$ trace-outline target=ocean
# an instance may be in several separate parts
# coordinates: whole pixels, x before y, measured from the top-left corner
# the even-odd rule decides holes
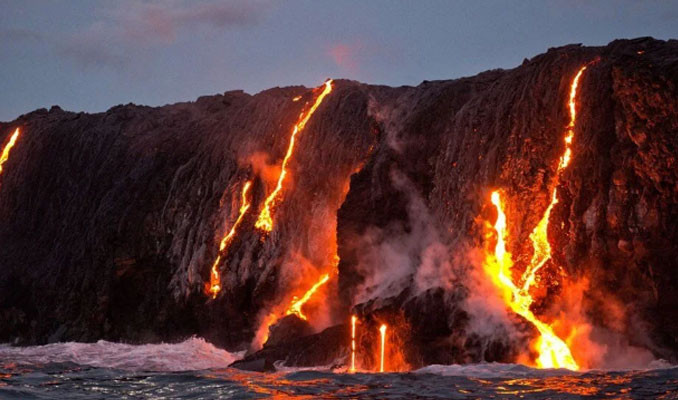
[[[564,370],[540,370],[514,364],[485,363],[466,365],[433,365],[406,373],[351,373],[319,367],[310,369],[288,368],[280,364],[276,373],[245,372],[227,367],[243,355],[218,349],[198,337],[176,344],[131,345],[101,341],[94,343],[58,343],[41,346],[19,347],[0,345],[0,399],[210,399],[214,398],[253,399],[265,398],[296,399],[570,399],[678,399],[678,368],[658,361],[642,370],[605,371],[599,370],[576,372]]]

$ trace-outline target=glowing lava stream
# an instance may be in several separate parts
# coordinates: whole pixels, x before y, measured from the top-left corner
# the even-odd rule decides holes
[[[10,138],[8,142],[4,147],[2,152],[0,155],[0,175],[3,171],[2,165],[8,160],[11,149],[13,148],[20,135],[20,131],[18,127],[16,129]]]
[[[241,222],[245,214],[250,207],[251,204],[247,198],[247,193],[253,181],[247,181],[243,187],[241,198],[241,204],[238,217],[228,233],[228,234],[223,237],[220,243],[219,252],[217,257],[211,268],[210,281],[208,292],[212,293],[212,298],[216,298],[217,294],[221,289],[219,272],[217,268],[222,256],[222,254],[231,242],[235,234],[237,228]]]
[[[303,314],[302,309],[303,305],[312,297],[315,292],[329,280],[329,274],[324,274],[319,281],[312,286],[300,299],[295,296],[292,301],[292,303],[286,312],[286,315],[296,314],[299,317],[304,320],[307,320],[307,317]]]
[[[255,227],[269,233],[273,227],[272,210],[275,206],[279,195],[283,187],[283,183],[287,174],[287,167],[293,153],[297,134],[302,131],[313,114],[320,105],[325,97],[332,91],[332,79],[325,82],[323,91],[316,99],[312,107],[306,112],[301,114],[299,120],[295,125],[292,132],[287,150],[281,166],[281,171],[275,188],[267,198],[256,222]]]
[[[357,317],[354,314],[351,318],[351,365],[350,372],[355,372],[355,347],[356,349],[355,342],[355,337]]]
[[[555,334],[550,326],[538,320],[530,309],[533,300],[528,292],[518,289],[512,280],[511,275],[512,262],[510,254],[506,250],[507,223],[499,193],[496,191],[491,194],[491,201],[497,210],[498,216],[494,227],[497,237],[493,258],[489,256],[484,265],[486,271],[490,276],[497,287],[501,288],[504,300],[514,312],[522,316],[536,327],[540,334],[536,344],[536,349],[539,353],[536,365],[541,368],[567,368],[573,370],[579,369],[567,345]]]
[[[524,272],[521,278],[521,282],[523,282],[522,291],[527,292],[535,280],[536,274],[551,257],[551,249],[548,239],[548,225],[551,212],[554,206],[558,203],[557,196],[557,187],[562,171],[570,164],[572,150],[571,146],[574,135],[574,129],[576,121],[576,96],[580,78],[587,67],[583,66],[575,76],[571,84],[569,96],[568,106],[570,114],[570,119],[564,140],[565,144],[565,151],[560,159],[553,184],[553,191],[551,197],[551,201],[542,218],[530,235],[534,252],[529,265]]]
[[[380,372],[384,372],[384,359],[385,339],[387,327],[384,323],[379,327],[381,339],[380,356]]]
[[[536,274],[551,257],[551,247],[548,241],[548,225],[551,211],[557,202],[557,187],[562,171],[569,165],[572,151],[571,146],[573,139],[576,120],[576,97],[579,81],[587,66],[583,66],[576,74],[570,86],[568,105],[570,116],[570,121],[566,128],[565,143],[565,151],[560,158],[553,185],[553,191],[551,195],[551,201],[540,221],[530,235],[534,252],[530,262],[521,278],[522,285],[519,289],[514,283],[512,279],[511,269],[513,264],[511,256],[506,250],[507,225],[502,202],[498,191],[492,192],[491,197],[492,204],[496,207],[498,216],[494,228],[497,238],[494,255],[487,257],[484,267],[496,285],[501,289],[504,300],[512,310],[526,319],[536,327],[540,334],[535,345],[539,355],[536,361],[537,366],[541,368],[566,368],[578,371],[579,367],[574,359],[569,348],[565,342],[557,336],[549,325],[537,319],[530,308],[534,301],[529,292],[530,287],[535,281]]]

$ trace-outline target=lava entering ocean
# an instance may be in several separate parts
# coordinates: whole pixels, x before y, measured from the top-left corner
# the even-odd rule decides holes
[[[252,181],[247,181],[243,187],[241,197],[241,204],[238,217],[228,233],[221,240],[219,248],[219,252],[212,266],[210,276],[210,282],[207,288],[207,292],[212,294],[212,298],[215,298],[221,289],[220,275],[218,270],[218,266],[227,248],[234,238],[235,233],[245,214],[249,210],[251,204],[247,197],[247,194],[252,183]]]
[[[572,150],[571,145],[573,140],[576,120],[576,97],[580,78],[587,67],[583,66],[578,71],[571,83],[568,104],[570,115],[570,121],[566,128],[565,140],[565,150],[559,161],[554,181],[552,185],[551,201],[540,221],[530,235],[533,247],[533,255],[529,264],[520,278],[521,286],[517,286],[513,281],[512,274],[513,261],[510,254],[506,249],[506,240],[508,236],[507,223],[503,205],[499,191],[494,191],[491,195],[491,202],[495,206],[498,215],[494,227],[496,238],[496,243],[493,254],[488,254],[484,263],[485,270],[490,276],[493,282],[502,292],[503,300],[513,311],[526,319],[538,330],[540,335],[534,344],[535,350],[539,353],[535,363],[539,368],[566,368],[578,371],[579,366],[573,357],[568,345],[554,333],[553,329],[550,325],[539,320],[530,309],[534,301],[529,289],[536,283],[536,274],[546,263],[551,257],[552,250],[548,238],[548,230],[550,215],[553,208],[558,202],[557,195],[557,188],[562,171],[570,164]]]

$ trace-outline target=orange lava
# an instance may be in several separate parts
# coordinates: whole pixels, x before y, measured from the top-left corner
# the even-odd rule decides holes
[[[491,201],[497,210],[498,216],[494,226],[497,238],[494,254],[488,254],[484,263],[485,272],[490,276],[493,282],[501,291],[503,299],[512,310],[526,319],[539,331],[540,335],[535,344],[535,349],[539,354],[535,364],[541,368],[566,368],[577,371],[579,367],[574,359],[567,344],[557,336],[549,325],[539,320],[530,309],[533,299],[528,292],[520,289],[515,285],[511,277],[511,269],[513,265],[510,253],[506,251],[507,224],[499,192],[492,192]]]
[[[212,296],[212,298],[215,298],[221,289],[220,275],[218,269],[218,265],[224,252],[233,239],[235,233],[245,214],[247,212],[251,205],[247,197],[247,194],[252,183],[252,181],[247,181],[243,187],[241,197],[241,204],[238,217],[228,233],[223,237],[220,243],[218,256],[212,266],[210,276],[210,281],[208,291]]]
[[[17,127],[14,132],[10,138],[8,142],[4,147],[0,156],[0,175],[3,171],[2,165],[8,160],[11,149],[13,148],[20,135],[20,131]]]
[[[301,114],[299,120],[294,126],[290,139],[287,151],[282,162],[281,171],[277,181],[276,187],[266,199],[263,207],[255,224],[255,227],[266,232],[270,232],[273,228],[272,210],[276,205],[279,196],[283,188],[285,178],[288,172],[287,170],[288,164],[293,154],[297,134],[302,131],[313,114],[320,105],[325,97],[332,91],[332,79],[325,82],[323,91],[316,99],[312,107],[307,111]]]
[[[571,83],[568,104],[570,115],[570,121],[566,128],[565,139],[565,150],[559,161],[554,181],[552,185],[551,201],[538,224],[530,235],[534,253],[520,280],[522,284],[519,288],[513,281],[511,271],[513,264],[510,254],[506,251],[507,225],[502,202],[498,191],[493,192],[491,196],[492,203],[497,209],[498,217],[494,227],[497,238],[494,253],[487,256],[484,265],[485,270],[490,276],[495,284],[502,292],[502,297],[512,310],[526,319],[533,324],[540,334],[534,345],[538,355],[535,364],[541,368],[567,368],[573,370],[578,370],[579,366],[573,357],[567,344],[555,334],[551,326],[539,320],[533,313],[530,308],[534,301],[529,291],[531,286],[535,284],[537,272],[550,260],[552,251],[548,238],[548,227],[551,211],[558,202],[557,197],[557,188],[561,173],[570,164],[572,151],[571,147],[574,136],[574,131],[576,120],[576,97],[580,78],[587,67],[583,66],[577,73]]]
[[[551,257],[551,249],[548,239],[548,227],[550,214],[554,206],[558,203],[557,196],[557,186],[562,172],[569,164],[571,160],[571,146],[574,135],[574,129],[576,121],[576,98],[577,90],[580,78],[587,67],[583,66],[577,73],[571,84],[568,105],[570,116],[570,121],[567,126],[564,140],[565,144],[565,150],[563,154],[560,158],[553,186],[553,190],[550,203],[542,217],[530,236],[533,246],[534,252],[530,263],[523,274],[521,279],[523,285],[521,290],[528,291],[530,287],[535,281],[536,274]]]
[[[355,355],[356,345],[355,340],[356,326],[357,318],[354,314],[351,318],[351,365],[350,372],[355,372],[356,368],[355,367]]]
[[[379,329],[380,331],[381,342],[380,351],[380,372],[384,372],[384,361],[385,345],[385,341],[387,326],[384,324],[382,324]]]
[[[324,274],[319,281],[314,284],[301,298],[294,297],[290,306],[286,311],[286,315],[296,314],[299,317],[304,320],[307,320],[307,317],[303,314],[302,309],[303,305],[308,301],[319,288],[329,281],[329,274]]]

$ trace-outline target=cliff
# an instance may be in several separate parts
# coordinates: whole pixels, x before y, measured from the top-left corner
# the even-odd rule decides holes
[[[342,338],[336,325],[344,326],[352,313],[359,315],[365,330],[383,320],[398,328],[398,341],[407,345],[402,364],[411,366],[437,362],[514,361],[531,332],[518,317],[510,315],[508,325],[484,311],[498,308],[485,302],[479,257],[488,240],[483,234],[484,221],[495,221],[488,194],[499,188],[505,198],[510,236],[507,245],[519,268],[532,256],[529,235],[547,208],[569,118],[567,103],[572,78],[583,65],[588,65],[579,87],[571,165],[557,179],[558,202],[550,213],[549,236],[553,254],[539,277],[545,283],[536,294],[535,313],[552,322],[575,309],[591,328],[593,342],[609,344],[603,336],[675,361],[678,351],[678,42],[641,39],[615,41],[604,47],[566,46],[552,49],[510,70],[493,70],[471,77],[395,88],[338,80],[297,138],[271,232],[263,233],[253,226],[265,199],[274,187],[294,124],[318,94],[304,87],[275,88],[253,95],[236,91],[156,108],[132,105],[118,106],[99,114],[65,112],[57,107],[35,111],[0,125],[0,139],[4,144],[17,126],[22,132],[0,175],[0,340],[21,344],[102,340],[137,342],[174,341],[196,334],[230,350],[248,347],[287,306],[326,272],[331,278],[308,307],[309,325],[300,336],[263,348],[279,360],[299,343],[316,343],[325,328],[331,344],[326,356],[287,357],[292,364],[322,363],[346,354],[348,336]],[[251,205],[219,265],[221,290],[213,300],[205,289],[221,240],[239,214],[242,186],[251,179]],[[365,337],[367,347],[375,338]]]

